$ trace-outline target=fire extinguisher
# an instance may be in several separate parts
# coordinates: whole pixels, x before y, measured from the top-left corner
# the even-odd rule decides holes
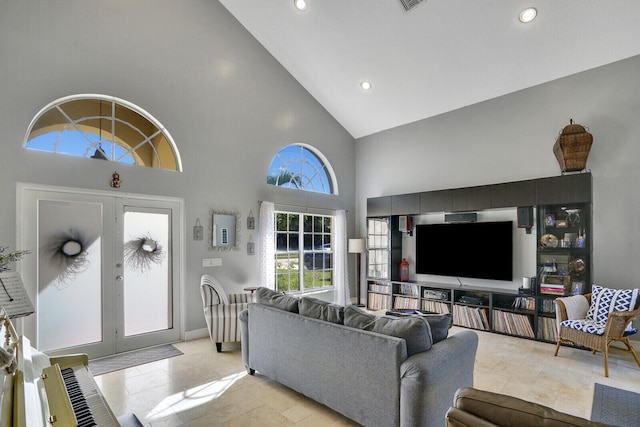
[[[404,258],[403,258],[400,264],[400,281],[408,281],[409,279],[409,267],[410,265],[408,261]]]

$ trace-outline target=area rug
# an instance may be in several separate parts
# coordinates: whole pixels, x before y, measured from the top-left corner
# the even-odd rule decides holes
[[[103,374],[164,359],[184,354],[182,352],[170,344],[143,349],[106,357],[89,361],[89,369],[94,376]]]
[[[640,413],[638,409],[640,406],[640,394],[596,383],[594,391],[594,396],[592,408],[591,420],[622,427],[635,427],[640,426]]]

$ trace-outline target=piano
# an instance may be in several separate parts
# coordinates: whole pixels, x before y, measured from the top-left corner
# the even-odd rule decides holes
[[[23,336],[18,337],[9,319],[0,308],[0,331],[4,331],[5,342],[0,349],[0,426],[25,427],[117,427],[143,426],[133,414],[116,417],[105,400],[88,368],[88,357],[84,354],[50,357],[31,346],[27,337]],[[14,360],[8,360],[12,355]]]

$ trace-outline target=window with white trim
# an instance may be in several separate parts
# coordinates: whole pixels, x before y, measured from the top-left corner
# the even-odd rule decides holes
[[[336,180],[333,172],[328,162],[319,151],[308,145],[304,144],[292,144],[281,149],[273,158],[267,174],[267,183],[273,185],[307,191],[329,194],[338,194]]]
[[[274,221],[276,290],[282,292],[301,293],[329,289],[333,289],[333,259],[334,251],[332,234],[334,217],[327,215],[304,214],[292,212],[276,211]]]
[[[29,149],[68,155],[171,170],[182,171],[182,166],[178,150],[170,134],[156,119],[143,109],[129,102],[112,96],[92,94],[81,94],[61,98],[45,106],[33,119],[27,131],[24,145]]]

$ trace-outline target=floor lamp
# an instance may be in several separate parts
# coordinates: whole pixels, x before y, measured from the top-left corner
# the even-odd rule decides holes
[[[362,307],[365,305],[361,303],[361,282],[360,278],[361,266],[360,258],[361,254],[366,252],[366,244],[365,239],[348,239],[348,253],[356,253],[356,306]]]

